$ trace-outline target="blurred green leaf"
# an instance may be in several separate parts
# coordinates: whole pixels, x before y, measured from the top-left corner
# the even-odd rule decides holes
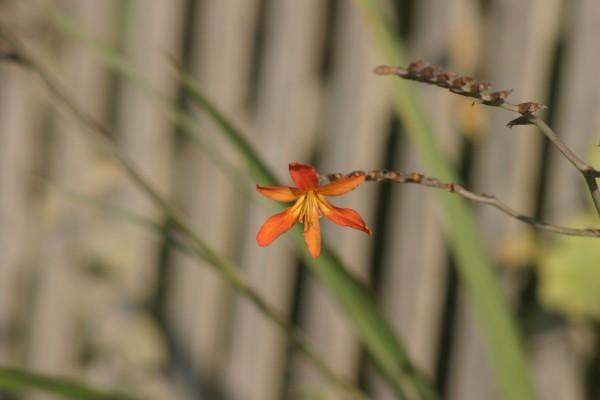
[[[38,374],[14,368],[0,368],[0,394],[15,393],[25,393],[34,390],[63,397],[64,399],[83,400],[133,400],[133,398],[127,395],[114,392],[105,392],[92,388],[72,379],[52,377],[46,375]]]
[[[539,281],[539,296],[542,303],[547,307],[557,311],[573,319],[594,319],[600,321],[600,241],[596,238],[587,238],[568,236],[558,236],[552,239],[551,244],[543,247],[540,253],[538,265]],[[573,222],[575,226],[582,225],[598,217],[594,214],[587,217],[581,217]]]
[[[445,221],[446,236],[454,253],[458,275],[481,324],[493,368],[502,394],[505,399],[535,399],[533,385],[529,375],[520,332],[505,300],[492,263],[485,250],[471,211],[464,200],[451,194],[436,192],[436,196],[442,208]],[[397,112],[411,141],[427,169],[427,173],[447,182],[459,182],[459,176],[436,140],[430,123],[423,107],[418,100],[413,83],[394,77],[386,77],[389,81]],[[373,42],[386,64],[396,66],[407,65],[403,47],[392,31],[379,2],[375,0],[354,0],[372,35]]]

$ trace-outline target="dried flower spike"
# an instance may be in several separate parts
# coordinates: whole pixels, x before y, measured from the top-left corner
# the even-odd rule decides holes
[[[519,103],[517,107],[518,107],[518,112],[522,114],[532,114],[538,111],[543,109],[547,109],[548,107],[540,103],[534,102],[525,102],[523,103]]]
[[[512,91],[512,89],[499,91],[491,93],[489,91],[492,87],[491,83],[483,82],[479,82],[472,77],[462,76],[448,72],[442,72],[442,68],[428,63],[424,61],[414,61],[406,67],[379,66],[374,69],[374,72],[379,75],[396,75],[404,79],[412,80],[427,83],[448,89],[452,92],[461,95],[474,98],[479,102],[484,104],[497,106],[502,104],[504,100]]]

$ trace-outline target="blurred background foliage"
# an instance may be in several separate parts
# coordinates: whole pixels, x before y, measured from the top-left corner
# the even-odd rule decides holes
[[[459,180],[475,192],[492,193],[522,212],[545,221],[577,227],[600,227],[581,177],[532,127],[505,128],[512,116],[503,110],[472,106],[472,101],[433,87],[373,76],[372,68],[393,58],[424,59],[458,73],[493,83],[495,89],[514,88],[513,101],[538,101],[550,106],[546,119],[573,151],[598,168],[600,85],[597,75],[600,4],[592,0],[420,0],[65,0],[41,1],[1,0],[0,26],[32,55],[52,79],[64,86],[76,107],[103,125],[120,155],[185,216],[183,226],[124,170],[107,149],[88,139],[84,131],[98,128],[83,121],[27,67],[5,59],[0,65],[0,366],[0,396],[0,400],[50,398],[23,389],[32,388],[73,398],[122,398],[113,389],[144,399],[181,399],[400,398],[474,399],[531,398],[530,383],[539,399],[594,399],[600,397],[600,246],[597,239],[564,237],[537,232],[495,210],[474,204],[453,216],[445,196],[420,187],[367,183],[334,204],[357,209],[375,232],[372,238],[325,223],[323,237],[329,248],[316,264],[307,257],[297,232],[262,249],[253,238],[273,206],[254,192],[254,184],[291,183],[286,169],[290,161],[313,163],[322,173],[381,168],[420,172]],[[520,357],[527,359],[528,374],[520,374]],[[59,13],[33,6],[34,2],[49,5]],[[390,33],[402,38],[403,47],[390,40]],[[0,55],[11,47],[0,40]]]

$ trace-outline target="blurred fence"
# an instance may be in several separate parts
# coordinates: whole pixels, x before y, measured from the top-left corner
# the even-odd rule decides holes
[[[127,388],[147,399],[258,399],[339,397],[290,347],[281,333],[210,268],[170,248],[164,238],[72,198],[50,182],[161,222],[164,217],[129,183],[119,169],[79,132],[83,129],[57,108],[32,73],[17,65],[0,63],[0,363],[75,376],[102,386]],[[139,73],[169,97],[179,94],[170,59],[180,60],[192,73],[211,99],[239,125],[280,178],[288,183],[287,164],[294,161],[311,162],[322,172],[380,168],[424,172],[393,113],[386,86],[390,80],[370,73],[379,62],[364,22],[351,0],[64,0],[53,2],[90,35],[121,50]],[[174,128],[160,108],[126,80],[105,69],[90,50],[52,30],[41,13],[19,0],[0,1],[0,22],[42,55],[81,106],[110,129],[122,150],[160,190],[176,202],[212,246],[237,263],[261,294],[305,331],[324,359],[340,374],[360,382],[376,400],[394,397],[374,372],[343,313],[282,239],[265,249],[256,246],[255,235],[266,216],[251,185],[231,180],[202,150]],[[552,125],[572,149],[585,159],[598,152],[600,81],[597,77],[600,3],[593,0],[488,0],[389,1],[390,15],[398,24],[413,59],[423,59],[490,82],[498,89],[515,88],[512,99],[550,104]],[[499,398],[477,322],[453,271],[432,193],[419,187],[366,184],[350,197],[335,203],[358,209],[375,233],[372,238],[325,223],[323,236],[355,274],[368,283],[416,362],[449,399],[474,400]],[[475,192],[493,193],[522,212],[560,223],[587,210],[587,197],[580,175],[530,127],[505,128],[509,118],[504,110],[470,106],[472,101],[423,84],[418,88],[440,142]],[[530,229],[493,209],[474,207],[483,237],[497,265],[508,296],[524,322],[531,368],[540,399],[582,399],[600,395],[592,361],[599,356],[594,329],[583,323],[572,324],[540,307],[535,295],[537,277],[530,269],[510,267],[535,266],[535,259],[521,244],[534,246]],[[199,113],[196,119],[227,160],[241,164],[210,122]],[[554,237],[540,236],[536,241],[551,244]]]

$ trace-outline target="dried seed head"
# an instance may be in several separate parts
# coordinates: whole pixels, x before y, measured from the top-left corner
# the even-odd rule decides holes
[[[398,69],[398,68],[390,66],[381,65],[374,68],[373,72],[378,75],[388,75],[395,74]]]
[[[401,180],[401,174],[395,171],[389,171],[384,173],[381,179],[386,178],[393,181],[397,181]]]
[[[439,86],[447,88],[451,86],[453,81],[457,78],[457,75],[449,72],[445,72],[443,73],[437,74],[432,81],[434,83],[438,85]]]
[[[392,74],[400,76],[402,78],[431,84],[448,89],[454,93],[473,98],[477,102],[493,106],[498,106],[504,103],[504,99],[512,93],[512,89],[493,92],[489,94],[489,90],[493,87],[490,83],[476,81],[474,78],[441,71],[441,67],[430,64],[424,61],[416,61],[411,63],[405,68],[400,67],[380,66],[374,69],[375,74],[386,75]],[[531,103],[533,104],[525,108],[537,111],[535,103]]]
[[[475,81],[474,78],[467,77],[463,76],[458,76],[457,78],[452,81],[451,87],[456,89],[460,89],[467,88],[469,87],[471,83]]]
[[[407,71],[412,74],[413,73],[417,73],[419,72],[425,68],[431,66],[429,63],[421,60],[411,62],[407,68]]]
[[[437,74],[437,71],[441,69],[441,67],[432,65],[428,65],[420,71],[421,76],[423,77],[427,77],[430,79],[434,79],[436,74]]]
[[[485,98],[482,95],[482,99],[488,102],[496,104],[502,103],[506,97],[507,97],[512,93],[513,89],[509,89],[505,90],[499,91],[491,93],[486,97],[489,97],[489,100]]]
[[[489,83],[479,82],[475,82],[470,85],[469,92],[474,94],[478,94],[484,91],[488,90],[493,86]]]
[[[543,109],[547,109],[547,106],[544,105],[540,103],[534,102],[525,102],[523,103],[519,103],[518,105],[518,109],[519,113],[524,114],[531,114]]]
[[[419,183],[423,180],[424,176],[421,174],[414,172],[412,172],[410,176],[413,181],[417,183]]]
[[[508,89],[506,90],[505,90],[494,92],[490,94],[493,99],[503,100],[510,95],[513,91],[513,89]]]

